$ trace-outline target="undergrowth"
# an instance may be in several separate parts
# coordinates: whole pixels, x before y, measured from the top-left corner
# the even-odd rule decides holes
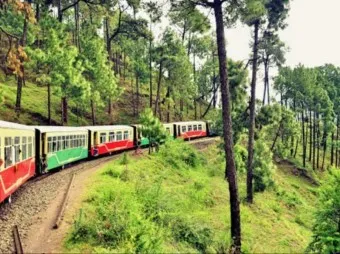
[[[187,253],[228,253],[230,242],[229,194],[224,175],[224,159],[217,146],[210,146],[201,153],[182,141],[176,140],[163,145],[159,152],[150,156],[145,154],[137,159],[123,155],[121,160],[115,161],[96,173],[85,196],[82,207],[77,216],[65,244],[65,251],[76,252],[113,252],[172,253],[176,252]],[[255,195],[255,203],[250,206],[244,203],[245,193],[245,173],[239,172],[239,186],[241,202],[243,252],[303,252],[311,239],[311,223],[314,209],[315,195],[312,191],[315,187],[308,182],[293,175],[279,166],[273,174],[274,186]]]

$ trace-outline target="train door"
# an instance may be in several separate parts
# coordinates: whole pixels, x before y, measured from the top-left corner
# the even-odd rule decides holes
[[[94,132],[94,145],[97,146],[98,144],[98,132],[96,132],[98,131]]]

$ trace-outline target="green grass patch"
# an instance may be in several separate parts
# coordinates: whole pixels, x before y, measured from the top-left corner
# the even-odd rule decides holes
[[[146,155],[138,158],[122,155],[122,159],[114,161],[104,168],[98,171],[90,184],[86,197],[65,242],[65,252],[77,252],[124,253],[128,252],[205,253],[227,252],[230,245],[230,215],[228,187],[224,177],[224,161],[216,146],[211,146],[199,153],[188,144],[181,141],[176,140],[163,145],[158,154]],[[250,206],[241,201],[243,252],[303,252],[311,239],[311,226],[316,199],[313,185],[303,179],[288,172],[282,163],[273,174],[275,186],[255,195],[255,203]],[[244,200],[246,187],[244,174],[239,174],[240,199]]]

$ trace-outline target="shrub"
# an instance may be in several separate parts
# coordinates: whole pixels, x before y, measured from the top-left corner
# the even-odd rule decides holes
[[[313,251],[321,253],[340,253],[340,234],[339,230],[340,214],[340,171],[337,169],[331,169],[327,178],[321,186],[319,190],[319,207],[317,211],[315,216],[316,220],[315,224],[313,228],[313,239],[308,248],[307,251]]]
[[[172,226],[172,230],[174,238],[178,241],[180,241],[185,242],[189,244],[194,248],[201,252],[206,252],[206,251],[208,247],[211,243],[211,239],[213,238],[213,234],[211,229],[205,226],[197,224],[190,223],[189,221],[185,220],[182,218],[177,218],[179,219],[175,220]]]
[[[267,188],[274,185],[274,182],[272,178],[273,172],[275,170],[275,166],[272,161],[272,156],[273,156],[269,148],[266,143],[262,139],[258,139],[255,143],[255,148],[253,165],[254,169],[253,174],[254,172],[254,191],[257,192],[261,192],[265,190]]]

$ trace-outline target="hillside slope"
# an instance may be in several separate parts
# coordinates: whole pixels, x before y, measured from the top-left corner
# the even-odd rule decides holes
[[[162,147],[160,152],[151,156],[145,155],[137,159],[125,157],[98,171],[84,197],[83,206],[75,220],[73,229],[66,241],[65,251],[78,252],[166,252],[170,253],[217,252],[226,252],[230,243],[229,238],[230,225],[229,210],[229,197],[227,185],[224,179],[224,163],[216,145],[210,146],[198,153],[187,144],[175,140]],[[245,203],[245,175],[239,175],[239,189],[241,197],[241,207],[243,251],[254,253],[302,253],[310,242],[314,208],[316,201],[316,187],[309,180],[295,175],[296,169],[290,164],[282,162],[274,174],[275,186],[267,191],[255,194],[255,204],[250,206]]]
[[[15,113],[16,89],[16,80],[12,77],[6,77],[0,70],[0,90],[2,94],[4,102],[0,107],[0,120],[4,120],[14,122],[25,124],[36,124],[43,125],[48,123],[47,96],[47,87],[38,85],[30,81],[26,81],[26,85],[23,87],[22,96],[22,110],[19,116]],[[134,110],[133,102],[135,98],[134,86],[128,81],[121,80],[120,85],[123,90],[122,94],[114,101],[111,115],[109,115],[107,106],[103,106],[96,109],[96,124],[115,124],[119,123],[123,124],[127,123],[129,124],[138,122],[139,115]],[[73,126],[88,125],[92,125],[90,102],[86,105],[77,105],[76,101],[70,99],[68,102],[68,110],[69,118],[68,125]],[[51,100],[52,110],[52,124],[56,125],[60,125],[61,117],[61,104],[60,97],[55,93],[55,89],[52,86],[52,96]],[[140,103],[139,110],[140,112],[149,105],[149,91],[147,85],[142,85],[139,99]],[[193,107],[187,112],[186,110],[183,120],[194,119]],[[171,121],[179,120],[179,116],[174,114],[174,109],[171,107]],[[163,121],[165,121],[165,110],[163,110]],[[166,91],[164,90],[160,96],[164,96]],[[205,109],[206,105],[201,108]]]

